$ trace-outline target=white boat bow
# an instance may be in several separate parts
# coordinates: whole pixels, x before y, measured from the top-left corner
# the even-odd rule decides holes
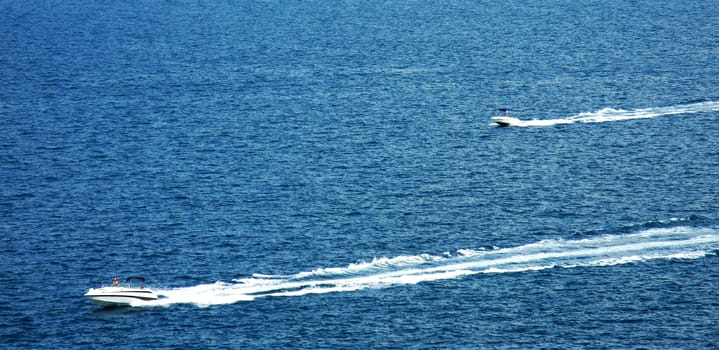
[[[506,116],[496,116],[491,118],[492,121],[498,125],[496,126],[504,127],[508,126],[517,125],[521,123],[521,120],[517,118]]]

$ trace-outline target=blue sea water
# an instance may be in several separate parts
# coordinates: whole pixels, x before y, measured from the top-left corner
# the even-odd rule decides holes
[[[323,349],[542,348],[719,348],[719,21],[719,9],[713,1],[302,1],[3,1],[0,9],[0,347],[11,349],[68,348],[236,349],[295,348]],[[142,275],[162,299],[125,308],[101,309],[82,296],[89,289],[128,275]],[[522,125],[497,129],[489,119],[496,107],[511,107]]]

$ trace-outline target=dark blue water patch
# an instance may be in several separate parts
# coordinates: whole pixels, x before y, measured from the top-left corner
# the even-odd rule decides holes
[[[536,347],[540,344],[588,348],[635,347],[716,348],[716,306],[709,288],[716,279],[715,256],[603,267],[478,276],[384,289],[289,298],[269,298],[205,308],[179,304],[167,308],[98,310],[80,295],[115,276],[143,274],[158,288],[187,287],[263,274],[291,274],[386,257],[453,254],[462,249],[514,247],[550,239],[581,239],[687,226],[701,229],[717,226],[717,111],[600,123],[579,123],[542,128],[493,128],[488,118],[495,108],[508,106],[522,119],[563,119],[608,108],[630,110],[717,101],[715,5],[704,2],[581,4],[558,2],[509,2],[500,6],[458,1],[443,4],[268,2],[250,4],[52,2],[2,5],[0,20],[6,28],[0,36],[0,229],[2,322],[0,343],[10,348],[102,347],[203,348],[209,347],[290,348]]]

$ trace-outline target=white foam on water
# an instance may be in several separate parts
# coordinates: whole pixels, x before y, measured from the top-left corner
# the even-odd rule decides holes
[[[461,249],[453,256],[449,254],[437,255],[423,254],[390,258],[376,258],[368,262],[360,262],[343,267],[327,267],[289,275],[254,274],[249,277],[226,282],[218,282],[156,291],[162,299],[132,306],[167,306],[175,304],[194,304],[200,307],[250,301],[263,297],[291,297],[312,294],[347,292],[373,288],[384,288],[401,285],[411,285],[424,282],[458,279],[477,274],[517,273],[555,268],[597,267],[636,263],[657,259],[698,259],[719,250],[719,229],[709,228],[676,227],[645,230],[637,233],[618,235],[606,235],[576,240],[552,239],[509,248],[479,249]]]
[[[594,112],[584,112],[568,117],[556,119],[546,119],[524,120],[518,119],[510,124],[511,126],[522,127],[542,127],[566,124],[583,123],[600,123],[653,118],[672,115],[682,115],[711,112],[719,111],[719,101],[707,101],[697,103],[676,105],[672,106],[643,108],[629,110],[609,108],[604,108]]]

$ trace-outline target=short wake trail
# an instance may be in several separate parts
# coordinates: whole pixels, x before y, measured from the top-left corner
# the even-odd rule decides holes
[[[457,279],[478,274],[519,273],[554,268],[598,267],[639,262],[656,259],[698,259],[710,254],[716,254],[719,249],[719,229],[710,228],[675,227],[647,230],[636,233],[619,235],[606,235],[578,240],[545,240],[511,248],[499,248],[488,250],[459,250],[455,254],[403,256],[391,258],[377,258],[369,262],[356,263],[345,267],[321,268],[292,275],[273,275],[257,274],[230,282],[220,282],[156,291],[164,298],[136,306],[164,306],[187,303],[202,306],[228,304],[265,297],[283,297],[384,288],[401,285],[409,285],[430,281]]]
[[[524,127],[538,127],[580,123],[600,123],[621,121],[637,119],[644,119],[675,115],[683,115],[701,113],[715,112],[719,111],[719,101],[708,101],[702,102],[663,107],[642,108],[630,110],[606,108],[593,112],[583,112],[569,117],[557,119],[550,119],[518,120],[511,124],[511,126]]]

